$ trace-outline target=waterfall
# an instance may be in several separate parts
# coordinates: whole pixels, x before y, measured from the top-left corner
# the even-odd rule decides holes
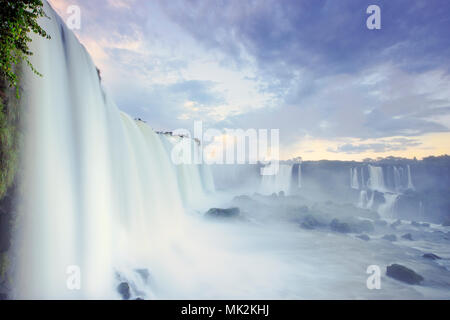
[[[359,189],[359,185],[358,172],[357,168],[350,168],[350,176],[351,188],[354,189],[358,190]]]
[[[39,299],[116,298],[117,274],[136,266],[147,267],[154,258],[171,249],[171,241],[182,234],[185,206],[182,194],[201,190],[214,191],[213,181],[207,168],[194,165],[177,167],[172,164],[165,140],[143,122],[135,121],[120,111],[101,87],[95,66],[88,53],[49,5],[45,2],[45,10],[51,19],[41,19],[40,23],[52,39],[48,40],[33,36],[31,47],[33,64],[43,75],[43,79],[26,70],[24,75],[22,101],[23,106],[24,144],[21,157],[23,172],[21,179],[22,195],[19,207],[20,219],[15,241],[17,255],[14,298]],[[81,290],[69,290],[66,282],[72,265],[81,271]]]
[[[369,208],[368,206],[369,200],[367,195],[367,191],[365,190],[361,190],[359,198],[358,207],[363,208]]]
[[[412,181],[411,176],[411,172],[410,165],[407,165],[407,173],[408,177],[407,182],[407,188],[413,190],[415,189],[413,184]]]
[[[395,204],[399,196],[398,194],[389,193],[385,193],[384,195],[385,199],[385,203],[381,204],[378,209],[378,213],[384,218],[394,218],[395,210]]]
[[[372,190],[383,191],[387,188],[385,188],[383,172],[383,168],[381,167],[376,166],[368,165],[369,173],[369,178],[368,187]]]
[[[302,188],[302,167],[300,162],[298,165],[298,187],[301,188]]]
[[[277,193],[282,191],[286,194],[290,194],[291,188],[291,181],[293,165],[281,164],[278,172],[276,175],[272,175],[262,176],[260,191],[263,194],[269,195],[273,193]]]
[[[402,189],[402,185],[401,174],[400,169],[403,169],[401,168],[399,169],[395,166],[393,166],[394,178],[394,187],[395,191],[398,191]]]

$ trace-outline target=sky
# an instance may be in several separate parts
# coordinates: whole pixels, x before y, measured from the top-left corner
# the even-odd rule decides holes
[[[422,158],[431,155],[450,154],[450,1],[445,0],[193,0],[50,0],[51,5],[66,22],[71,15],[67,10],[73,5],[80,6],[81,28],[74,31],[101,71],[103,84],[120,109],[135,117],[144,119],[156,130],[192,129],[195,121],[203,121],[204,128],[229,129],[280,129],[281,158],[288,159],[300,156],[305,160],[333,159],[338,160],[358,160],[390,156]],[[368,5],[378,5],[381,10],[381,29],[369,30],[366,25]]]

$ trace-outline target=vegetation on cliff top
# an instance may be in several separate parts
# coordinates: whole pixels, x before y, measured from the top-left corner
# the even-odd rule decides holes
[[[16,94],[18,97],[19,81],[18,76],[15,71],[17,64],[18,66],[24,60],[36,74],[39,74],[30,62],[28,58],[32,54],[27,45],[31,42],[30,33],[35,33],[47,38],[50,38],[47,34],[39,25],[37,21],[39,17],[46,17],[41,0],[0,0],[0,76],[6,80],[10,86],[16,87]]]

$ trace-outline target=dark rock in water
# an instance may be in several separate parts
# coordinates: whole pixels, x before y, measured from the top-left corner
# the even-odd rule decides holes
[[[143,301],[144,299],[139,297],[134,300],[138,301]]]
[[[402,238],[408,240],[412,241],[413,239],[411,234],[409,233],[402,235]]]
[[[148,281],[150,276],[150,271],[149,273],[148,269],[135,269],[135,272],[146,282]]]
[[[118,293],[121,295],[123,300],[129,300],[131,296],[129,284],[126,282],[121,282],[117,288]]]
[[[341,223],[338,219],[334,219],[330,224],[330,226],[331,230],[342,233],[350,233],[351,231],[351,229],[348,223],[342,222]]]
[[[427,253],[422,256],[424,258],[433,260],[442,259],[442,258],[432,253]]]
[[[278,197],[285,197],[285,192],[284,191],[280,191],[278,194]]]
[[[397,239],[396,235],[392,234],[388,234],[390,235],[384,235],[382,239],[390,241],[397,241]]]
[[[374,224],[377,226],[382,227],[386,227],[388,225],[387,221],[383,220],[377,220],[373,222],[375,223]]]
[[[357,222],[352,226],[353,231],[357,233],[369,232],[369,233],[374,231],[374,227],[372,223],[370,221],[366,220],[362,220]]]
[[[390,225],[392,226],[390,227],[395,228],[401,225],[402,224],[401,220],[398,220]]]
[[[393,265],[387,267],[386,275],[397,280],[410,284],[418,284],[424,280],[422,276],[418,274],[414,271],[404,266],[397,264],[391,264]]]
[[[221,209],[217,208],[213,208],[204,214],[208,217],[217,218],[228,218],[237,217],[240,213],[240,209],[238,208]]]
[[[307,215],[304,219],[305,220],[301,223],[301,227],[305,229],[311,230],[316,228],[317,227],[321,225],[317,219],[311,215]]]
[[[356,237],[365,241],[369,241],[370,239],[370,237],[368,235],[365,234],[359,235]]]
[[[411,225],[417,227],[430,227],[430,224],[428,223],[419,223],[415,221],[411,221]]]

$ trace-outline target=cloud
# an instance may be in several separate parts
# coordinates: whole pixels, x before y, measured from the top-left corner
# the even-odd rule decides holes
[[[446,15],[450,5],[446,0],[391,1],[377,0],[382,16],[382,29],[375,31],[366,29],[366,8],[374,1],[328,0],[306,0],[216,1],[182,0],[164,1],[123,0],[91,1],[71,0],[70,4],[80,5],[82,12],[82,29],[76,32],[102,71],[103,82],[121,109],[133,116],[145,119],[157,129],[190,128],[195,120],[207,121],[207,126],[218,128],[279,128],[282,148],[290,149],[307,136],[328,141],[332,150],[338,150],[342,139],[358,139],[372,150],[390,149],[381,140],[399,136],[413,138],[432,133],[446,133],[450,127],[450,21]],[[64,9],[69,1],[51,0],[64,18]],[[407,145],[411,149],[419,146]]]
[[[390,141],[380,141],[376,143],[350,144],[351,143],[341,145],[336,148],[328,148],[327,151],[336,153],[357,154],[370,151],[376,153],[383,153],[387,152],[407,150],[408,148],[421,146],[422,144],[419,140],[411,139],[397,138]]]

